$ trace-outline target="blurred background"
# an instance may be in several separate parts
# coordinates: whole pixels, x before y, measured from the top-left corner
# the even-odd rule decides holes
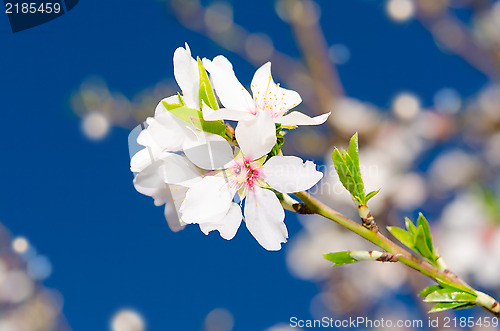
[[[369,190],[382,188],[370,206],[379,226],[402,225],[405,215],[413,219],[421,210],[431,222],[436,244],[449,267],[478,289],[500,296],[500,63],[500,2],[487,0],[362,0],[340,1],[285,0],[267,1],[202,1],[194,0],[102,1],[83,0],[69,13],[49,23],[12,35],[6,15],[0,15],[2,131],[0,225],[0,331],[98,330],[131,331],[152,330],[193,330],[216,331],[247,330],[285,331],[292,315],[300,319],[360,317],[427,321],[427,306],[416,294],[430,283],[424,276],[396,264],[360,263],[333,269],[321,254],[333,251],[371,248],[367,243],[323,218],[286,213],[289,241],[279,252],[266,252],[243,227],[232,241],[224,241],[216,232],[206,236],[194,225],[176,234],[169,230],[161,208],[154,207],[152,199],[135,191],[130,170],[127,138],[130,130],[153,114],[158,101],[177,92],[172,63],[173,51],[188,41],[194,56],[212,58],[221,53],[230,59],[241,82],[248,87],[255,69],[269,60],[277,83],[299,92],[304,100],[298,109],[311,115],[332,111],[328,123],[319,127],[303,127],[287,135],[284,153],[317,161],[326,177],[310,193],[355,219],[356,211],[333,170],[330,157],[333,147],[345,147],[350,136],[359,130],[362,171]],[[442,313],[438,316],[487,316],[478,308]]]

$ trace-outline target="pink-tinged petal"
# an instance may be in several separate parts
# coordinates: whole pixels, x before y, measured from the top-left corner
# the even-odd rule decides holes
[[[276,143],[276,130],[274,122],[269,113],[261,110],[251,121],[239,121],[235,131],[236,139],[243,153],[248,159],[253,160],[257,159],[270,152],[273,147]]]
[[[235,191],[230,188],[225,178],[213,176],[207,176],[188,190],[186,197],[180,208],[182,219],[185,223],[210,223],[211,220],[224,217],[231,206]]]
[[[330,112],[325,114],[320,115],[312,118],[302,113],[294,111],[282,117],[278,117],[274,120],[278,123],[280,123],[284,126],[312,125],[318,125],[322,124],[327,120],[331,113]]]
[[[203,169],[216,170],[225,168],[225,165],[233,160],[233,152],[229,143],[221,136],[200,131],[192,129],[194,130],[189,130],[184,141],[182,149],[191,162],[192,162],[197,166]]]
[[[303,191],[310,188],[320,181],[323,176],[323,173],[316,170],[316,165],[311,161],[307,161],[303,163],[302,159],[294,156],[274,156],[267,161],[261,169],[261,174],[264,180],[274,189],[283,193],[289,193]]]
[[[185,45],[185,49],[181,47],[177,48],[174,54],[173,60],[174,66],[174,75],[177,82],[183,93],[183,100],[188,107],[198,109],[200,108],[198,94],[199,96],[199,74],[197,61],[192,58],[190,49],[187,43]]]
[[[273,117],[281,116],[282,114],[296,106],[302,102],[300,95],[295,91],[282,88],[277,84],[274,81],[271,74],[271,63],[269,62],[261,66],[255,73],[251,83],[251,87],[256,106],[260,109],[265,109],[270,112]]]
[[[163,153],[160,157],[163,163],[158,167],[159,175],[165,183],[171,184],[175,184],[190,187],[200,181],[202,177],[200,173],[196,167],[184,156],[172,153]]]
[[[200,228],[204,234],[208,235],[211,231],[215,230],[219,231],[221,237],[228,240],[232,239],[235,235],[241,223],[242,217],[241,207],[237,204],[233,202],[227,213],[223,218],[219,219],[215,219],[208,222],[199,224]]]
[[[273,251],[281,249],[281,243],[285,243],[288,237],[288,233],[285,225],[283,221],[285,216],[284,211],[277,197],[272,191],[258,187],[256,187],[248,193],[245,202],[245,220],[247,228],[259,243],[265,249]]]
[[[209,73],[215,90],[221,102],[224,107],[236,111],[254,113],[254,104],[252,98],[248,92],[237,79],[233,70],[232,64],[223,56],[217,56],[211,61],[204,59],[203,65]]]
[[[232,109],[222,108],[215,110],[212,109],[203,103],[203,108],[202,106],[204,120],[208,121],[225,120],[239,121],[242,120],[250,120],[255,116],[247,111],[241,111]]]

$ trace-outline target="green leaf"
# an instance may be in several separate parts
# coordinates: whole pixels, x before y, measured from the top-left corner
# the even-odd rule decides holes
[[[200,79],[199,93],[200,107],[202,107],[203,102],[212,109],[216,110],[218,109],[218,105],[216,97],[211,85],[206,71],[204,67],[200,58],[198,56],[197,60]]]
[[[473,290],[464,286],[448,282],[443,282],[438,279],[439,285],[432,285],[422,290],[419,295],[425,297],[424,302],[431,302],[437,304],[428,313],[443,311],[449,309],[461,309],[475,306],[477,295]]]
[[[435,257],[435,251],[433,247],[432,235],[430,229],[428,222],[421,212],[419,215],[417,222],[418,227],[422,226],[426,243],[432,255]]]
[[[345,189],[349,191],[354,198],[358,197],[360,201],[364,202],[364,192],[360,192],[360,188],[363,189],[363,184],[360,175],[356,173],[356,169],[353,163],[352,159],[345,150],[334,149],[332,156],[334,163],[335,168],[341,182],[345,188]]]
[[[380,192],[380,189],[376,191],[372,191],[366,195],[366,202],[372,198],[378,193]]]
[[[216,134],[225,137],[226,133],[226,129],[225,125],[223,121],[206,121],[203,119],[202,112],[199,110],[191,108],[177,104],[169,104],[163,101],[164,107],[168,110],[173,114],[182,120],[194,126],[200,130],[210,133]]]
[[[435,284],[425,288],[419,293],[419,296],[425,297],[434,292],[443,288],[442,286],[438,285]]]
[[[428,246],[427,247],[427,242],[425,237],[425,233],[423,228],[420,224],[417,229],[417,233],[415,237],[415,239],[414,246],[418,253],[424,257],[432,261],[433,261],[433,256]]]
[[[337,149],[336,148],[333,152],[332,156],[335,168],[341,182],[347,191],[348,190],[351,194],[355,195],[354,187],[355,189],[355,183],[348,167],[346,163],[342,152]]]
[[[429,313],[432,313],[444,311],[450,309],[466,308],[462,306],[470,306],[467,304],[465,304],[461,302],[444,302],[442,303],[437,303],[430,311],[429,309]]]
[[[358,135],[356,132],[350,140],[348,150],[336,148],[333,152],[332,157],[336,171],[342,184],[351,194],[355,201],[362,205],[366,205],[368,200],[374,196],[380,191],[373,191],[366,195],[359,164],[359,154]]]
[[[417,233],[417,229],[410,219],[409,218],[405,218],[405,224],[407,231],[413,235],[416,235]]]
[[[348,251],[344,251],[346,252],[340,252],[324,254],[324,257],[328,260],[334,263],[334,267],[336,266],[353,263],[354,263],[359,261],[355,259],[350,256],[350,252]]]
[[[403,244],[409,248],[414,250],[414,237],[409,233],[403,229],[398,227],[396,227],[388,226],[387,229],[391,234]]]
[[[164,101],[162,101],[163,104],[168,111],[171,111],[181,107],[183,107],[183,105],[181,104],[174,104],[168,103]],[[183,102],[180,96],[179,94],[180,103],[181,102]]]
[[[361,172],[359,170],[359,150],[358,137],[358,133],[356,132],[351,138],[349,143],[348,152],[349,156],[350,156],[357,171],[357,172]]]
[[[477,304],[475,303],[469,303],[465,304],[458,306],[452,309],[456,310],[460,309],[471,308],[477,306]]]
[[[441,287],[454,289],[456,291],[460,291],[468,293],[476,297],[477,297],[477,295],[474,290],[468,287],[450,282],[447,278],[441,277],[437,277],[436,281],[437,280]]]
[[[418,227],[416,227],[409,218],[405,218],[405,224],[407,231],[397,227],[387,227],[390,233],[398,239],[402,243],[426,259],[434,266],[439,267],[436,261],[440,258],[437,255],[432,243],[432,237],[428,223],[424,216],[421,213],[418,220]]]
[[[344,155],[345,162],[350,172],[350,174],[353,178],[354,184],[354,190],[355,194],[352,195],[359,197],[363,202],[364,205],[366,201],[365,193],[364,184],[361,177],[361,173],[359,167],[359,160],[356,164],[358,157],[357,153],[354,157],[348,153]]]
[[[450,288],[444,288],[433,292],[429,294],[425,297],[424,302],[437,302],[435,303],[444,302],[454,302],[471,303],[471,304],[476,302],[476,296],[465,292],[459,291],[454,290],[456,289]]]

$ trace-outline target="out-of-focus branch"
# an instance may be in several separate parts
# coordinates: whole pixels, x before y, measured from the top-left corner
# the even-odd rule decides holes
[[[312,79],[314,90],[319,101],[319,107],[322,112],[326,112],[331,111],[332,106],[337,98],[344,93],[342,86],[335,67],[332,64],[328,57],[327,43],[319,23],[319,10],[315,8],[315,3],[310,0],[283,0],[284,8],[286,8],[288,17],[299,47],[304,57]]]
[[[451,51],[461,57],[478,70],[490,78],[496,80],[500,73],[500,56],[496,56],[495,52],[491,52],[477,43],[467,27],[448,11],[448,0],[416,0],[416,16],[420,21],[432,34],[437,41],[446,47]]]

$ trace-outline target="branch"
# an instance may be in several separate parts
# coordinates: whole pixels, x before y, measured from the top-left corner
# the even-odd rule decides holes
[[[421,258],[415,256],[411,253],[393,242],[379,232],[374,232],[368,229],[338,212],[327,206],[306,192],[302,191],[293,194],[304,202],[298,206],[294,205],[294,209],[300,213],[300,210],[307,210],[307,213],[312,213],[320,215],[333,221],[355,233],[381,248],[393,256],[397,256],[398,261],[416,270],[430,278],[438,282],[444,282],[461,286],[465,286],[475,292],[477,296],[476,304],[480,306],[495,316],[500,318],[500,304],[494,299],[488,295],[473,289],[457,276],[448,270],[439,270]]]

